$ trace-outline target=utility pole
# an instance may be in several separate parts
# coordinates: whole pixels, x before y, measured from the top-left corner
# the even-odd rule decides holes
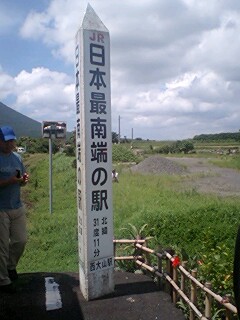
[[[120,131],[120,115],[119,118],[119,128],[118,141],[119,145],[120,143],[120,138],[121,140]]]
[[[132,127],[131,138],[131,150],[133,147],[133,129]]]

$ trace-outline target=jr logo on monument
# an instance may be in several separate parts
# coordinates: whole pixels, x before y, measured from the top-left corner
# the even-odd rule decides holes
[[[113,238],[112,186],[111,172],[112,168],[111,109],[110,84],[110,43],[109,32],[90,5],[88,5],[81,27],[76,36],[75,61],[76,89],[76,116],[77,120],[76,131],[77,165],[77,188],[79,256],[79,266],[80,286],[83,296],[88,300],[103,296],[114,291],[113,273],[114,269]]]

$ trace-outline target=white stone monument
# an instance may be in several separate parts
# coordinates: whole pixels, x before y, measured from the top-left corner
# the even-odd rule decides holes
[[[111,114],[110,67],[110,41],[109,32],[90,5],[88,5],[82,24],[76,36],[75,61],[76,87],[76,115],[77,119],[76,132],[77,164],[77,186],[79,261],[80,288],[85,299],[89,300],[97,298],[113,292],[114,288],[114,282],[113,278],[114,268],[113,237],[112,183],[111,173],[112,169],[112,147]]]

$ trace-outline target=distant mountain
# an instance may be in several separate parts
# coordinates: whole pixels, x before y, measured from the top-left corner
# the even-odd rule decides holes
[[[4,104],[0,102],[0,126],[7,125],[8,125],[12,126],[17,137],[27,136],[35,138],[41,137],[42,136],[41,129],[42,125],[41,123],[26,116],[12,109]]]

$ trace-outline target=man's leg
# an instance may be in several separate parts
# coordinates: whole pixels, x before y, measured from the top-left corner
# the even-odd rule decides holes
[[[7,270],[9,254],[9,234],[10,222],[9,217],[6,211],[1,210],[0,213],[0,286],[4,286],[10,284],[11,282],[8,275],[8,270]]]
[[[21,208],[14,210],[9,210],[10,226],[10,236],[9,251],[8,270],[15,270],[17,266],[18,262],[24,251],[27,239],[26,226],[26,218],[25,209],[26,208],[22,207]]]

